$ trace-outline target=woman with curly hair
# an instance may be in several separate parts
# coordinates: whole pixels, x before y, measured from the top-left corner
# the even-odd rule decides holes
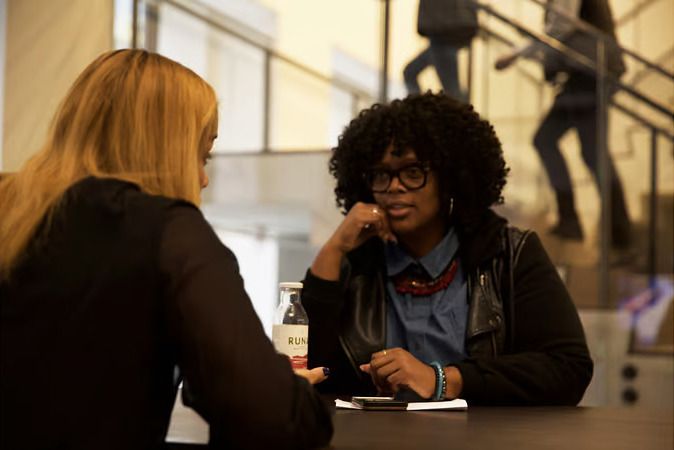
[[[365,109],[346,127],[330,161],[330,172],[335,176],[337,204],[344,209],[345,218],[319,252],[306,276],[303,301],[310,319],[309,365],[331,367],[331,377],[318,388],[327,393],[358,395],[387,394],[436,400],[461,397],[473,404],[578,404],[591,378],[593,366],[575,306],[535,233],[516,229],[491,210],[491,206],[501,202],[507,171],[500,143],[492,127],[469,106],[441,94],[426,93]]]

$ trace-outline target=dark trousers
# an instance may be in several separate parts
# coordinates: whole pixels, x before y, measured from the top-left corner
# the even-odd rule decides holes
[[[599,188],[597,141],[597,111],[595,78],[584,74],[572,74],[556,98],[552,107],[540,124],[534,138],[534,145],[539,154],[557,198],[559,219],[560,223],[571,221],[578,221],[571,180],[566,163],[559,149],[558,141],[570,129],[576,129],[580,141],[582,158],[592,174],[596,184]],[[609,154],[609,166],[612,228],[613,242],[619,244],[628,243],[630,232],[630,222],[625,202],[622,185]]]
[[[445,43],[432,38],[431,39],[428,47],[407,64],[403,72],[404,80],[408,93],[420,94],[420,87],[418,81],[419,74],[428,66],[434,66],[445,93],[461,101],[467,101],[467,94],[460,88],[458,74],[458,52],[459,48],[452,44]]]

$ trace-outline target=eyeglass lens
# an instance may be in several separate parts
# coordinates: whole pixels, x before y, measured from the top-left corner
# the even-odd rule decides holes
[[[422,188],[426,182],[427,170],[419,164],[408,165],[397,170],[375,169],[371,172],[370,181],[370,186],[374,192],[382,192],[388,189],[394,177],[397,177],[401,184],[406,188],[412,190]]]

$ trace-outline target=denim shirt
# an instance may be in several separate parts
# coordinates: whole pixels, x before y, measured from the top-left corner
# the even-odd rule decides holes
[[[467,282],[460,261],[454,278],[447,288],[428,296],[413,296],[409,293],[401,294],[395,290],[392,278],[411,265],[419,265],[433,279],[437,278],[456,255],[459,245],[455,230],[451,229],[443,239],[426,255],[417,261],[394,243],[387,244],[385,251],[387,274],[387,332],[386,341],[387,347],[401,347],[413,354],[416,358],[426,363],[436,361],[444,365],[455,363],[465,358],[465,333],[468,315]]]

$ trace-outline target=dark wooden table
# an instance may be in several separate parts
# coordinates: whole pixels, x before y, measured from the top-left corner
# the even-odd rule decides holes
[[[674,429],[672,411],[643,411],[626,409],[554,407],[534,408],[482,408],[474,407],[465,412],[387,412],[337,411],[335,418],[335,434],[331,446],[336,449],[408,449],[412,450],[450,448],[455,449],[569,449],[573,450],[592,449],[672,450]]]
[[[337,450],[407,449],[411,450],[466,449],[496,449],[500,450],[521,449],[572,450],[597,449],[670,450],[674,449],[674,416],[672,411],[658,411],[627,408],[520,407],[516,408],[470,407],[466,412],[433,411],[429,412],[403,412],[336,410],[334,417],[335,433],[330,448]],[[207,426],[194,413],[176,408],[168,441],[199,443],[207,440]],[[172,448],[192,448],[178,445]]]

